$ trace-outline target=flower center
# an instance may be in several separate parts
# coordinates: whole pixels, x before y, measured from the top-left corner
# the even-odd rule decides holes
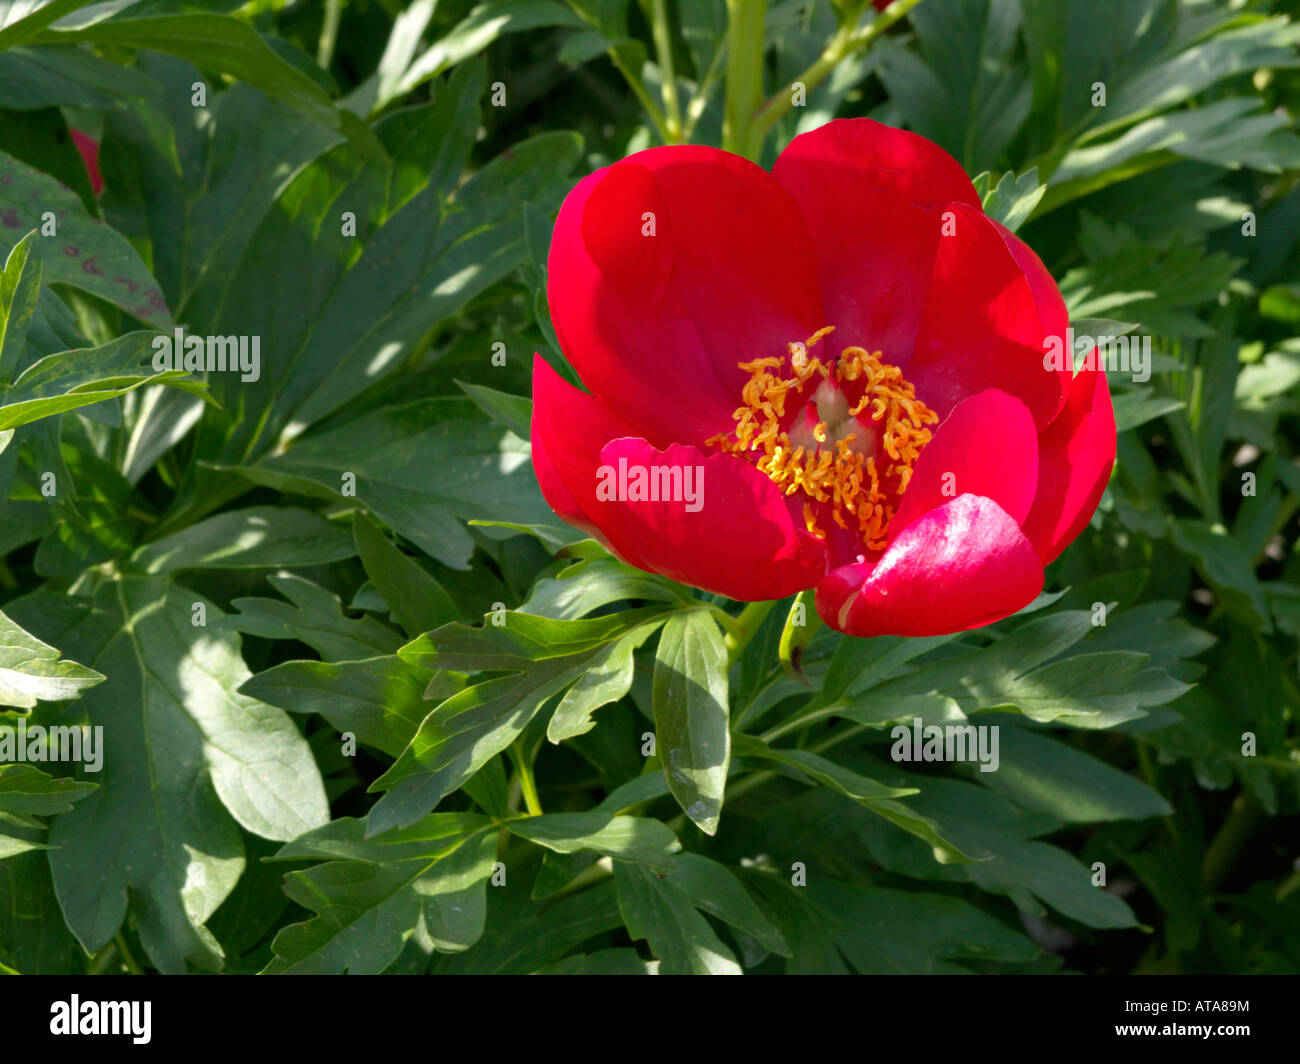
[[[843,530],[854,532],[870,551],[883,550],[887,528],[912,475],[915,460],[932,435],[926,426],[938,422],[938,415],[915,397],[915,389],[898,367],[881,362],[880,352],[870,353],[858,346],[845,347],[838,358],[825,363],[809,353],[834,327],[822,328],[806,341],[789,343],[789,371],[784,357],[768,357],[738,364],[739,368],[751,374],[742,391],[742,405],[734,412],[735,430],[712,437],[706,443],[750,460],[788,495],[804,494],[803,516],[809,532],[825,540],[827,516]],[[805,398],[808,389],[818,377],[811,399]]]

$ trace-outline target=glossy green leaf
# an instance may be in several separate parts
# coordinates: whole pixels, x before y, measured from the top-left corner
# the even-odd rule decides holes
[[[717,832],[730,760],[727,653],[717,624],[703,612],[690,612],[673,617],[664,624],[655,661],[653,697],[656,746],[670,790],[686,814],[702,831],[711,835]]]
[[[508,820],[506,826],[511,833],[562,854],[588,851],[640,864],[661,873],[675,867],[668,856],[680,850],[682,846],[670,829],[657,820],[592,813],[560,813]]]

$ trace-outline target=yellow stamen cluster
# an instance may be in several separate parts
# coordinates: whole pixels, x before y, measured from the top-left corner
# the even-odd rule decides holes
[[[826,421],[819,421],[812,432],[813,446],[794,444],[781,426],[789,393],[799,391],[816,376],[839,385],[864,378],[863,396],[847,414],[854,416],[866,413],[872,422],[884,422],[879,446],[889,460],[882,477],[896,477],[895,496],[906,490],[918,454],[932,437],[927,425],[937,422],[937,415],[920,401],[899,368],[881,362],[880,355],[855,346],[845,348],[832,364],[808,354],[834,326],[820,329],[804,343],[789,343],[790,376],[782,375],[785,358],[768,357],[738,364],[740,369],[751,374],[742,391],[742,405],[734,412],[735,432],[716,436],[707,441],[727,453],[749,455],[760,452],[755,466],[789,495],[801,490],[808,498],[803,510],[807,530],[823,539],[827,533],[818,525],[812,502],[830,503],[833,520],[844,530],[850,529],[846,514],[856,519],[858,534],[869,550],[883,550],[886,530],[894,512],[874,457],[852,447],[858,435],[851,432],[831,442]]]

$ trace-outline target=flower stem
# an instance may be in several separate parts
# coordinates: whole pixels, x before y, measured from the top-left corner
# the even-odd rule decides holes
[[[607,50],[607,55],[611,62],[623,77],[632,93],[641,105],[655,130],[664,144],[675,143],[669,130],[666,117],[661,109],[647,91],[638,74],[631,69],[620,53],[617,45]],[[575,0],[569,0],[569,7],[582,19],[599,32],[601,27],[596,19]]]
[[[686,109],[682,139],[686,143],[690,142],[697,124],[704,112],[723,61],[729,51],[729,29],[724,35],[717,48],[707,70],[698,85]]]
[[[744,651],[775,604],[775,600],[749,603],[735,620],[740,633],[728,632],[724,641],[728,652],[730,664],[736,662],[742,655]]]
[[[672,56],[672,45],[666,0],[653,0],[652,30],[660,71],[665,133],[669,143],[676,143],[681,139],[682,121]]]
[[[1264,813],[1258,801],[1243,791],[1234,801],[1230,812],[1206,850],[1202,866],[1203,880],[1207,890],[1213,891],[1227,874],[1263,817]]]
[[[523,798],[527,812],[533,816],[541,816],[543,812],[538,793],[532,766],[521,750],[517,762],[519,779]]]
[[[326,0],[326,4],[323,23],[318,45],[318,65],[323,69],[328,70],[333,60],[341,17],[342,7],[342,0]]]
[[[761,134],[755,134],[754,120],[763,96],[762,74],[766,0],[727,0],[729,27],[725,104],[723,127],[723,148],[756,161],[761,145]]]
[[[125,941],[123,934],[119,931],[113,940],[124,964],[130,973],[136,975],[144,974],[134,958]]]

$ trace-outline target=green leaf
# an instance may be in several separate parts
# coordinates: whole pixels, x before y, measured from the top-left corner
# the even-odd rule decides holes
[[[0,812],[16,813],[37,816],[52,816],[70,811],[75,803],[96,790],[95,783],[66,778],[56,779],[46,773],[26,764],[0,764]]]
[[[267,581],[289,601],[266,598],[234,598],[231,604],[237,612],[210,621],[214,628],[241,632],[269,639],[300,641],[310,646],[326,661],[349,661],[394,654],[403,641],[399,633],[369,616],[354,619],[344,615],[339,597],[305,578],[290,572],[281,572],[267,575]]]
[[[977,971],[961,961],[1026,964],[1040,952],[1029,939],[971,903],[957,897],[844,883],[822,878],[811,880],[807,888],[782,888],[783,909],[807,907],[802,938],[820,940],[823,954],[827,948],[846,959],[858,973],[880,975],[955,974]],[[797,942],[795,958],[787,970],[791,974],[827,971],[830,965],[818,957],[811,941]]]
[[[1018,131],[1030,111],[1031,91],[1022,60],[1017,57],[1020,5],[1014,0],[950,0],[942,4],[919,4],[908,16],[919,42],[919,55],[886,38],[876,44],[878,72],[894,104],[902,110],[908,127],[947,148],[971,174],[990,169]]]
[[[176,15],[104,21],[74,29],[46,31],[37,38],[39,43],[52,44],[89,42],[100,45],[149,49],[192,61],[206,69],[216,70],[256,87],[330,129],[343,130],[368,146],[374,144],[360,123],[347,121],[316,82],[286,62],[247,23],[227,15],[188,12]]]
[[[16,367],[22,363],[29,325],[35,309],[40,290],[42,270],[42,257],[37,244],[37,233],[31,232],[12,248],[0,277],[0,386],[9,381]]]
[[[727,652],[717,624],[704,612],[690,612],[671,617],[664,626],[657,651],[653,681],[653,704],[657,750],[671,792],[689,818],[709,836],[717,832],[730,760]]]
[[[344,472],[355,476],[355,498],[382,521],[433,558],[453,568],[466,569],[475,544],[457,519],[484,518],[545,521],[551,514],[538,489],[525,442],[495,426],[465,399],[425,399],[367,414],[336,429],[306,437],[285,452],[253,466],[240,466],[235,471],[255,482],[281,490],[351,501],[352,494],[344,495]]]
[[[43,284],[63,283],[103,298],[148,325],[170,331],[173,324],[161,291],[140,257],[121,234],[88,214],[79,196],[54,179],[0,151],[0,250],[8,253],[27,232],[41,229],[44,212],[54,212],[58,232],[51,253],[43,256]]]
[[[455,72],[432,105],[393,113],[378,124],[377,133],[392,150],[406,154],[402,167],[385,166],[342,144],[296,174],[254,232],[232,274],[213,278],[194,296],[196,312],[207,321],[237,316],[244,332],[261,335],[264,348],[285,353],[267,364],[256,385],[213,382],[218,398],[233,417],[253,393],[270,411],[224,428],[215,424],[200,440],[204,459],[222,465],[243,462],[289,446],[310,425],[352,403],[360,387],[397,371],[435,327],[492,284],[509,275],[526,253],[521,212],[526,201],[557,202],[569,186],[564,176],[577,160],[581,142],[571,134],[549,133],[520,142],[456,186],[472,143],[483,71],[477,62]],[[344,236],[337,207],[345,201],[355,216],[356,232]],[[377,441],[352,439],[352,456],[363,460]],[[350,463],[332,469],[325,483],[333,489]],[[421,488],[427,480],[428,465],[420,467]],[[382,443],[393,445],[391,423]],[[418,405],[402,403],[407,414]]]
[[[631,938],[645,940],[661,963],[660,974],[743,974],[734,956],[717,936],[705,918],[698,913],[688,895],[668,879],[663,879],[641,866],[618,862],[614,867],[619,909]]]
[[[496,834],[487,819],[464,814],[438,814],[384,840],[363,840],[361,822],[347,819],[334,822],[291,843],[276,855],[277,860],[298,857],[345,857],[286,876],[285,889],[290,898],[317,914],[312,920],[282,928],[272,946],[276,956],[265,970],[266,974],[379,974],[397,959],[408,939],[444,953],[467,949],[484,932],[485,889],[496,855]]]
[[[60,660],[60,651],[36,638],[4,613],[0,613],[0,705],[31,709],[40,701],[54,702],[77,698],[87,689],[103,682],[106,678],[103,674],[69,660]]]
[[[1113,140],[1079,147],[1068,153],[1052,177],[1041,214],[1069,200],[1097,190],[1142,170],[1162,165],[1179,156],[1230,167],[1250,166],[1260,170],[1276,171],[1296,166],[1300,159],[1300,140],[1286,131],[1287,119],[1264,111],[1256,99],[1231,97],[1192,110],[1159,115],[1141,122]]]
[[[1259,311],[1265,317],[1292,324],[1300,323],[1300,285],[1292,284],[1288,285],[1273,285],[1260,294]]]
[[[961,849],[976,859],[973,863],[953,866],[983,890],[1007,894],[1023,912],[1040,917],[1045,913],[1040,900],[1068,917],[1095,928],[1136,927],[1135,915],[1120,898],[1093,884],[1092,870],[1066,851],[1034,838],[1058,824],[1043,814],[1021,811],[995,794],[973,784],[926,777],[921,793],[911,800],[918,811],[936,821]]]
[[[444,589],[422,566],[399,550],[363,513],[354,514],[353,527],[356,546],[367,574],[392,611],[394,618],[407,634],[412,637],[457,620],[458,612]]]
[[[464,953],[436,958],[433,971],[440,974],[527,974],[558,960],[567,952],[592,938],[620,927],[620,917],[613,884],[608,882],[577,894],[543,905],[530,900],[525,887],[511,879],[505,887],[495,887],[489,892],[488,923],[493,931]]]
[[[534,974],[541,975],[654,975],[659,973],[659,964],[655,961],[644,961],[633,948],[613,948],[590,954],[572,955],[552,965],[537,970]]]
[[[1114,395],[1113,404],[1117,432],[1127,431],[1164,415],[1185,407],[1185,403],[1179,399],[1155,394],[1152,389],[1138,389],[1133,391]]]
[[[626,816],[612,816],[597,812],[549,814],[508,820],[504,826],[512,833],[561,854],[592,852],[644,865],[657,872],[666,872],[675,867],[669,856],[680,850],[682,846],[671,830],[657,820]]]
[[[623,698],[631,688],[635,667],[633,653],[651,634],[646,630],[621,639],[607,648],[587,669],[564,695],[551,718],[547,730],[547,738],[554,744],[586,733],[596,726],[592,716],[597,709]]]
[[[994,187],[988,175],[980,175],[974,183],[981,196],[985,213],[1015,232],[1031,214],[1046,191],[1046,186],[1039,183],[1037,167],[1031,167],[1028,171],[1018,176],[1011,172],[1005,172]]]
[[[564,5],[553,0],[514,0],[510,2],[481,4],[440,40],[411,63],[398,79],[391,93],[393,97],[403,95],[430,78],[481,51],[503,34],[558,26],[584,28],[582,20]]]
[[[646,599],[678,603],[691,601],[681,587],[664,578],[634,568],[606,555],[570,565],[556,576],[539,580],[528,599],[520,608],[521,612],[559,619],[577,619],[603,606],[630,599]]]
[[[241,693],[295,713],[317,713],[340,733],[353,733],[358,741],[395,758],[408,746],[431,707],[425,696],[436,674],[392,655],[337,663],[294,661],[282,663],[248,678],[239,689]]]
[[[372,835],[409,824],[432,810],[447,795],[464,784],[487,760],[511,746],[547,700],[574,682],[605,645],[642,628],[659,626],[669,616],[663,608],[646,607],[592,620],[558,621],[507,611],[502,625],[490,624],[478,629],[454,623],[421,637],[399,651],[402,659],[429,668],[471,672],[512,670],[515,674],[480,682],[447,698],[430,712],[408,747],[371,789],[388,791],[370,811],[367,825]]]
[[[470,813],[444,813],[430,815],[402,830],[390,832],[378,837],[366,837],[364,829],[364,821],[349,817],[339,818],[304,834],[282,846],[270,860],[285,861],[305,858],[355,861],[374,864],[414,861],[434,861],[445,857],[479,832],[493,825],[490,818]]]
[[[667,882],[684,893],[695,906],[756,940],[765,950],[785,956],[791,955],[789,946],[781,932],[767,917],[750,896],[738,878],[728,867],[699,854],[683,853],[676,858]]]
[[[10,604],[12,611],[39,631],[52,631],[67,650],[100,663],[108,679],[78,702],[88,724],[104,727],[104,762],[98,789],[56,820],[50,832],[53,879],[69,927],[89,953],[103,948],[116,934],[129,911],[142,944],[159,970],[178,973],[189,963],[210,969],[220,965],[221,948],[203,924],[234,886],[244,865],[238,826],[268,838],[289,839],[328,820],[322,781],[305,740],[281,710],[233,693],[249,675],[240,656],[238,636],[192,625],[192,605],[201,604],[211,616],[218,609],[200,596],[153,578],[128,577],[102,582],[91,600],[44,591]]]
[[[1175,546],[1190,557],[1208,584],[1222,600],[1225,608],[1243,625],[1254,631],[1268,631],[1271,627],[1267,602],[1251,561],[1239,543],[1227,535],[1226,531],[1202,521],[1179,519],[1170,525],[1171,538]]]
[[[1015,726],[1002,726],[999,730],[999,759],[997,771],[974,774],[980,783],[1027,808],[1042,810],[1069,824],[1171,815],[1173,809],[1161,796],[1145,784],[1097,759],[1038,732]]]
[[[529,398],[512,395],[479,385],[456,380],[457,385],[484,412],[522,439],[529,439],[531,430],[532,402]]]
[[[0,863],[0,955],[19,971],[81,976],[85,973],[85,954],[65,925],[51,880],[48,859],[45,853],[36,852],[17,856]]]
[[[29,111],[64,107],[104,110],[114,107],[125,98],[144,93],[148,81],[138,72],[69,45],[63,46],[18,47],[0,53],[0,108]]]
[[[190,527],[141,547],[130,560],[134,568],[151,575],[167,574],[182,569],[249,569],[326,564],[354,556],[356,552],[351,536],[338,524],[307,510],[292,507],[259,506],[215,515]]]
[[[16,46],[33,37],[50,24],[77,10],[90,4],[93,0],[38,0],[34,3],[29,0],[10,0],[0,11],[0,51]]]
[[[929,722],[953,720],[980,709],[1013,707],[1040,724],[1055,721],[1083,728],[1104,728],[1145,715],[1142,707],[1167,703],[1187,691],[1187,685],[1172,679],[1163,669],[1147,666],[1147,655],[1131,650],[1075,654],[1052,661],[1094,630],[1091,611],[1063,611],[1030,619],[991,647],[955,655],[874,687],[863,703],[852,701],[839,712],[860,722],[882,724],[922,716]]]
[[[854,800],[897,826],[921,839],[934,848],[936,859],[944,861],[969,861],[973,859],[942,834],[941,826],[895,799],[920,793],[916,788],[894,788],[861,775],[818,755],[806,751],[774,748],[751,736],[736,736],[735,751],[738,755],[764,757],[792,767],[813,780]]]
[[[152,341],[156,333],[134,332],[118,338],[98,348],[67,351],[46,356],[27,368],[9,388],[0,393],[0,429],[12,428],[119,396],[147,384],[164,383],[194,391],[202,389],[203,385],[177,370],[157,370],[152,367]]]

